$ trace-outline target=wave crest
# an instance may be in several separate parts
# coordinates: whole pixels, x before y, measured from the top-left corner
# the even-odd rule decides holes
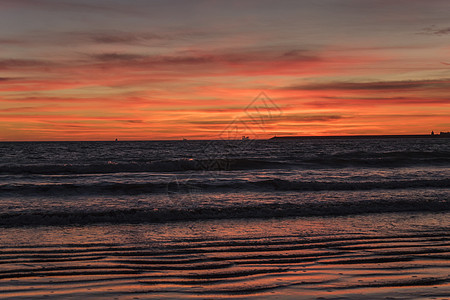
[[[104,211],[45,212],[29,212],[7,213],[0,214],[0,226],[6,227],[11,226],[64,225],[90,224],[101,223],[127,224],[144,223],[159,223],[171,221],[182,221],[216,219],[251,218],[273,218],[296,217],[353,215],[357,214],[399,212],[450,211],[450,200],[434,201],[378,200],[374,201],[338,202],[332,203],[315,202],[311,203],[276,203],[255,205],[219,207],[201,207],[177,209],[156,209],[152,210],[134,209],[120,209]]]

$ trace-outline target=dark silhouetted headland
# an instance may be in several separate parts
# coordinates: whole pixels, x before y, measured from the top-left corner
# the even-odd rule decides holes
[[[350,135],[328,136],[275,136],[269,139],[272,140],[284,140],[307,139],[373,139],[388,138],[397,139],[402,138],[400,139],[409,138],[450,138],[450,133],[446,132],[441,132],[440,134],[426,135]]]

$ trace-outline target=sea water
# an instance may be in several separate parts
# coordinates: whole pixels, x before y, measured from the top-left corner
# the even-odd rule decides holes
[[[21,298],[50,296],[110,298],[247,297],[360,297],[363,290],[374,298],[395,295],[408,298],[418,294],[439,297],[449,292],[449,251],[450,139],[439,138],[369,139],[324,139],[295,140],[83,142],[34,142],[0,143],[0,296]]]
[[[91,142],[50,142],[0,143],[0,226],[30,225],[68,225],[72,224],[158,222],[178,220],[217,219],[235,218],[354,214],[374,212],[423,211],[447,211],[450,182],[450,139],[329,139],[282,141],[264,140],[242,141]]]

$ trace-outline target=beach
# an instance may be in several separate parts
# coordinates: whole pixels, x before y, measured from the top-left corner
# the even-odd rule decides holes
[[[74,226],[4,229],[0,235],[0,293],[2,298],[23,299],[32,298],[67,298],[132,299],[161,298],[168,299],[191,298],[210,299],[214,298],[333,299],[341,297],[348,299],[384,299],[389,296],[398,299],[443,299],[450,294],[450,258],[449,213],[388,213],[356,216],[268,219],[180,222],[161,224]]]
[[[0,143],[0,297],[11,299],[162,299],[196,298],[203,299],[227,298],[246,299],[446,299],[450,293],[449,145],[447,139],[404,139],[394,143],[388,139],[351,140],[342,138],[332,140],[266,141],[211,141]]]

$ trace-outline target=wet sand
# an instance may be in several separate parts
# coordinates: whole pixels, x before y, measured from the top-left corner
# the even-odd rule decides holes
[[[404,299],[443,299],[450,295],[450,213],[397,213],[350,216],[256,220],[232,220],[185,222],[161,224],[75,226],[59,227],[29,227],[3,228],[0,234],[0,298],[24,299],[35,298],[73,299],[92,298],[108,299],[185,298],[213,299],[217,298],[330,299],[384,299],[388,297]]]

